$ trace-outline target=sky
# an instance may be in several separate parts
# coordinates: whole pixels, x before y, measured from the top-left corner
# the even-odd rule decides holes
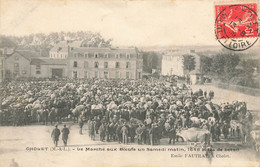
[[[113,38],[113,45],[149,46],[182,45],[219,45],[215,38],[214,27],[215,16],[214,13],[214,5],[213,1],[206,1],[202,0],[192,1],[187,0],[183,1],[178,0],[172,1],[155,1],[151,0],[145,1],[114,0],[105,2],[101,0],[95,1],[91,0],[87,1],[79,0],[74,1],[64,0],[57,0],[47,1],[39,0],[35,1],[29,0],[1,0],[0,19],[0,32],[4,35],[27,35],[31,33],[45,33],[65,31],[89,31],[98,32],[107,39]]]

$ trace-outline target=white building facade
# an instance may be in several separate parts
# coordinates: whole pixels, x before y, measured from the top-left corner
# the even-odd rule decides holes
[[[190,55],[194,57],[195,63],[195,69],[193,70],[200,70],[200,57],[195,53],[196,52],[192,50],[190,51],[177,51],[169,52],[163,55],[162,60],[162,75],[167,76],[175,75],[180,76],[184,76],[189,73],[188,71],[184,69],[184,55]]]

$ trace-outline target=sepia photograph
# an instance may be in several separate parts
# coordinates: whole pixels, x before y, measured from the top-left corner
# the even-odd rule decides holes
[[[88,166],[109,167],[159,167],[164,166],[189,167],[260,167],[260,53],[259,28],[260,0],[224,0],[220,1],[208,0],[124,0],[0,0],[0,167],[84,167]]]

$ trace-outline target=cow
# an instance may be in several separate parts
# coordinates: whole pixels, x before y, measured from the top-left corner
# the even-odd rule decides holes
[[[196,128],[197,127],[194,127],[184,130],[181,131],[176,134],[184,139],[184,141],[196,143],[197,144],[201,144],[205,147],[208,147],[206,146],[210,145],[210,132],[208,130],[204,129]]]

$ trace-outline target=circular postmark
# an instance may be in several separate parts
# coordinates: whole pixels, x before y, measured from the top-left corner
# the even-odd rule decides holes
[[[235,51],[242,51],[247,49],[251,47],[257,42],[258,38],[258,34],[259,28],[257,15],[256,10],[257,10],[256,5],[257,4],[241,4],[239,5],[220,5],[216,6],[216,16],[215,29],[216,37],[220,44],[226,48]]]

